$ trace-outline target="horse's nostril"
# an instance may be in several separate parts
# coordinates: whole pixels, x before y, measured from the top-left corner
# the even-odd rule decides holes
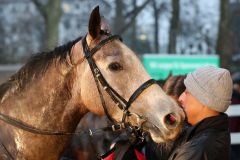
[[[171,128],[175,128],[177,124],[177,119],[175,114],[173,113],[169,113],[171,114],[167,114],[164,119],[165,122],[167,126]]]

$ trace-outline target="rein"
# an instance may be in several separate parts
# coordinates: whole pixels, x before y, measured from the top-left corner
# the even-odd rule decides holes
[[[120,126],[118,125],[112,125],[105,127],[97,129],[89,129],[88,131],[74,132],[56,131],[44,130],[36,128],[25,123],[17,119],[13,118],[9,116],[3,115],[5,114],[0,113],[0,119],[6,123],[23,130],[34,134],[47,135],[61,136],[62,135],[76,135],[87,134],[91,136],[94,136],[92,135],[96,134],[101,131],[106,131],[110,130],[111,131],[115,131],[120,129]]]
[[[19,120],[3,114],[1,112],[0,115],[0,119],[4,122],[18,128],[31,133],[35,134],[51,136],[61,136],[66,135],[64,136],[81,135],[87,135],[91,137],[99,133],[101,133],[104,131],[116,131],[121,129],[122,127],[117,124],[111,125],[103,128],[95,129],[90,129],[87,131],[74,132],[56,131],[44,130],[36,128],[25,123]],[[3,142],[0,141],[0,149],[2,148],[4,152],[7,156],[9,159],[14,160],[13,156],[11,154],[7,149],[3,143]]]

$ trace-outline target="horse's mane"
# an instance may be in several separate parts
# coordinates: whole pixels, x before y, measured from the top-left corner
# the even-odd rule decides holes
[[[18,89],[24,88],[26,84],[33,80],[35,78],[43,75],[52,63],[54,63],[54,60],[58,59],[61,63],[65,63],[66,62],[66,58],[69,54],[73,45],[79,41],[83,37],[80,37],[63,45],[57,47],[51,51],[47,52],[41,52],[33,55],[20,70],[9,78],[6,82],[1,85],[0,86],[0,101],[5,93],[9,90],[11,89],[13,91],[17,89],[20,90]]]

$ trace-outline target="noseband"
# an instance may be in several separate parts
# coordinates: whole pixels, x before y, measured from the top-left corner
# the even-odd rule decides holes
[[[156,82],[153,78],[143,83],[130,97],[128,101],[123,98],[122,96],[117,93],[117,91],[112,88],[106,80],[102,74],[100,70],[96,64],[93,58],[94,54],[105,45],[115,40],[119,40],[122,41],[121,37],[117,35],[112,35],[108,33],[103,32],[103,34],[107,35],[108,37],[98,43],[94,48],[90,49],[88,45],[86,39],[86,35],[82,40],[82,44],[85,57],[87,60],[96,83],[99,94],[104,111],[110,121],[114,123],[115,122],[108,112],[99,84],[101,84],[102,87],[108,94],[118,107],[123,111],[123,115],[122,120],[120,127],[121,126],[126,124],[126,117],[129,116],[134,115],[139,119],[137,120],[145,118],[135,113],[131,113],[128,109],[132,106],[131,105],[138,97],[143,91],[153,84],[157,83]]]

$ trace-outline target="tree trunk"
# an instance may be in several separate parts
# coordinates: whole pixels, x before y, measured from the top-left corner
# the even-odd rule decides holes
[[[170,24],[169,36],[168,53],[173,54],[171,53],[176,53],[176,47],[177,37],[179,29],[179,19],[180,7],[179,0],[172,0],[172,16]]]
[[[147,4],[151,2],[151,0],[146,0],[141,4],[143,5],[137,6],[129,12],[124,15],[123,14],[123,7],[120,6],[124,6],[124,3],[122,1],[116,0],[116,16],[115,21],[118,21],[114,23],[115,25],[115,27],[114,27],[117,33],[121,33],[122,34],[131,26],[134,21],[133,21],[138,15],[147,5]],[[119,18],[121,19],[118,19]],[[119,25],[116,25],[117,24]]]
[[[158,8],[155,0],[153,0],[153,4],[154,16],[154,49],[155,53],[159,53],[159,8]]]
[[[45,33],[43,43],[43,48],[46,49],[51,49],[54,47],[58,45],[59,35],[59,24],[62,12],[61,9],[61,0],[48,0],[48,3],[44,5],[42,4],[37,0],[32,0],[38,9],[41,15],[43,16],[45,24]]]
[[[131,43],[130,46],[131,44],[131,49],[134,51],[136,51],[137,47],[137,40],[136,35],[137,37],[136,28],[137,28],[136,23],[136,18],[134,18],[132,23],[132,27],[130,28],[132,28],[132,32],[130,34]],[[132,4],[134,9],[134,11],[137,7],[137,1],[135,0],[133,0]]]
[[[221,0],[220,3],[220,16],[218,33],[218,37],[216,47],[216,51],[218,55],[219,53],[220,59],[220,66],[225,68],[229,68],[230,67],[229,65],[231,58],[231,43],[230,39],[229,22],[229,0]]]
[[[113,29],[115,34],[121,34],[120,32],[120,28],[125,25],[124,17],[123,12],[124,6],[124,2],[121,0],[115,0],[116,9],[115,10],[115,15]]]

